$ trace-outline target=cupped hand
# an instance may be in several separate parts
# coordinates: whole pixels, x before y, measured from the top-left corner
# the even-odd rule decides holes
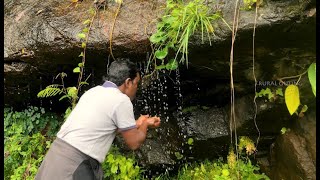
[[[141,126],[139,125],[141,125],[143,121],[147,120],[149,117],[148,113],[147,115],[139,115],[141,116],[137,119],[139,120],[136,120],[136,126],[139,127]]]
[[[160,117],[155,116],[153,117],[147,118],[148,126],[152,128],[156,128],[159,127],[161,122]]]

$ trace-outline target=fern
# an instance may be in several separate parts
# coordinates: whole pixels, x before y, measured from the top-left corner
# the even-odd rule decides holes
[[[59,88],[53,86],[55,85],[49,85],[51,86],[47,86],[44,90],[40,91],[37,95],[37,97],[42,98],[55,96],[64,92]]]

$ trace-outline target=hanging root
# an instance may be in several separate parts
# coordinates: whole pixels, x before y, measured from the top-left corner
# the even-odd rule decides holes
[[[120,11],[121,5],[122,5],[122,1],[118,2],[119,4],[119,5],[116,12],[112,26],[110,33],[109,48],[111,56],[114,60],[115,60],[115,59],[112,52],[112,40],[114,29],[115,24],[116,20],[117,17]]]
[[[256,88],[257,80],[255,74],[255,64],[254,66],[255,60],[255,34],[257,18],[258,5],[256,5],[255,12],[255,16],[253,32],[253,52],[252,50],[253,56],[253,63],[252,61],[253,65],[253,76],[255,81],[254,90],[255,88],[254,99],[255,110],[254,119],[254,123],[256,128],[258,132],[258,137],[256,143],[256,147],[257,149],[260,137],[260,131],[257,125],[256,121],[257,111],[256,94]]]

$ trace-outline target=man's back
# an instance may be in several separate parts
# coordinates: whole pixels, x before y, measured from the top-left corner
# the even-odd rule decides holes
[[[108,151],[115,137],[117,127],[122,126],[116,121],[121,118],[123,128],[135,125],[135,120],[133,114],[133,108],[130,99],[117,88],[97,86],[92,88],[82,95],[78,103],[64,123],[57,135],[61,139],[78,149],[82,152],[96,159],[100,162],[104,161],[104,156]],[[125,117],[119,117],[119,113],[124,113]]]

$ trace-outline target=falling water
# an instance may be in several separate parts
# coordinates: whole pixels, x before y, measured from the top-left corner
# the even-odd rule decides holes
[[[151,116],[157,116],[161,118],[161,126],[154,130],[158,139],[165,151],[166,156],[175,159],[174,166],[165,164],[163,164],[152,170],[147,171],[145,175],[148,176],[154,175],[160,172],[165,173],[171,172],[187,159],[186,155],[191,153],[191,149],[187,142],[188,137],[185,131],[185,121],[182,110],[183,108],[183,98],[181,90],[180,75],[179,69],[171,71],[165,70],[154,71],[150,67],[146,73],[148,62],[140,62],[138,65],[140,69],[142,78],[142,83],[138,92],[136,100],[134,103],[135,111],[144,114],[148,114]],[[173,127],[177,123],[181,130],[178,133]],[[177,160],[176,153],[183,155],[183,159]],[[152,146],[146,146],[150,151]],[[154,74],[150,75],[151,71]]]
[[[40,84],[39,93],[42,89],[43,91],[42,82],[42,78],[40,75]],[[40,99],[40,107],[43,107],[43,103],[42,98],[38,98]]]

